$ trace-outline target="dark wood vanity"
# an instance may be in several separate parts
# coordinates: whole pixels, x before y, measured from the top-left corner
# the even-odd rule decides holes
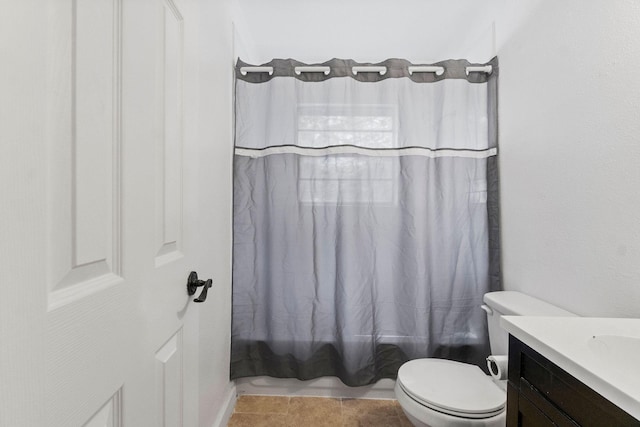
[[[636,419],[566,372],[537,352],[514,337],[509,335],[509,354],[507,404],[507,427],[582,426],[605,427],[622,426],[640,426],[640,420]]]

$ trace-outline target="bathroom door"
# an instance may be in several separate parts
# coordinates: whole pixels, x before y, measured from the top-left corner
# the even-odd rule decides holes
[[[197,124],[185,121],[185,111],[198,116],[195,56],[197,2],[182,0],[16,0],[4,3],[0,15],[0,179],[0,427],[59,426],[196,426],[198,414],[198,310],[206,309],[206,303],[195,305],[184,291],[187,276],[204,244],[196,235],[192,204],[198,197],[193,170],[204,167],[193,154]]]

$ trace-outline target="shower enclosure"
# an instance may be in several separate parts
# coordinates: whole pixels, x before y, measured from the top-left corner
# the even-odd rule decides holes
[[[484,293],[500,289],[498,222],[497,126],[496,107],[498,63],[496,58],[485,64],[472,64],[464,60],[449,60],[433,64],[415,64],[395,58],[375,65],[335,59],[322,64],[306,64],[292,60],[275,60],[257,67],[238,61],[236,69],[236,133],[234,171],[233,304],[231,378],[259,376],[306,379],[334,376],[350,387],[371,384],[382,378],[395,378],[399,366],[407,360],[422,357],[442,357],[483,365],[488,349],[485,314],[479,308]]]

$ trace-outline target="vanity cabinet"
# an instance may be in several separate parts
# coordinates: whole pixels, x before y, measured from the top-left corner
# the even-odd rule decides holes
[[[509,339],[509,355],[507,401],[507,427],[580,426],[606,427],[612,426],[640,426],[640,421],[631,416],[534,350],[511,335]]]

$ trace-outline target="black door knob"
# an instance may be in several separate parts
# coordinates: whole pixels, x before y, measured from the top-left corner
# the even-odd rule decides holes
[[[207,297],[208,290],[212,285],[212,278],[205,281],[199,280],[196,272],[193,271],[189,274],[186,287],[188,295],[194,295],[198,287],[203,286],[203,289],[199,297],[198,297],[193,301],[199,303],[205,301]]]

